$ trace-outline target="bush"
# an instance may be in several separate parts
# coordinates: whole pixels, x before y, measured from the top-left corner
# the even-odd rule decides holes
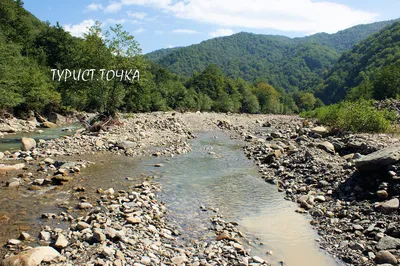
[[[373,106],[372,101],[361,100],[356,102],[349,102],[347,101],[336,104],[318,108],[312,111],[301,113],[301,116],[307,118],[316,118],[321,123],[338,129],[344,131],[350,131],[359,133],[363,132],[370,133],[381,133],[390,131],[392,127],[392,123],[397,120],[397,115],[395,112],[386,110],[378,110]]]

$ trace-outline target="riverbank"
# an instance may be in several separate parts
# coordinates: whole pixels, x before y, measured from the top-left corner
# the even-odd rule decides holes
[[[355,159],[398,142],[390,136],[350,135],[338,137],[297,117],[285,116],[211,114],[192,113],[152,113],[136,115],[132,118],[122,119],[123,125],[95,135],[77,134],[47,141],[40,141],[30,150],[4,154],[1,163],[13,164],[17,162],[25,164],[18,170],[0,175],[6,189],[42,189],[62,184],[73,187],[82,167],[90,166],[90,162],[75,160],[86,154],[106,154],[110,153],[134,157],[151,156],[172,156],[192,151],[188,140],[195,137],[195,132],[221,130],[228,133],[233,138],[239,138],[250,142],[245,148],[245,153],[256,162],[264,179],[279,184],[278,188],[285,193],[287,199],[300,202],[299,212],[309,212],[312,218],[312,223],[321,235],[321,246],[333,255],[342,258],[347,262],[359,265],[375,265],[382,257],[394,260],[390,255],[398,256],[395,245],[382,246],[382,242],[397,243],[397,229],[389,222],[398,220],[397,209],[389,215],[375,211],[381,209],[378,203],[397,196],[391,187],[397,187],[395,182],[379,182],[377,190],[367,190],[376,195],[381,195],[380,202],[373,198],[365,200],[358,196],[363,189],[357,188]],[[61,252],[63,263],[79,264],[79,250],[89,255],[84,259],[96,263],[97,254],[102,254],[99,263],[124,263],[141,262],[149,265],[159,260],[169,264],[177,256],[180,262],[238,265],[253,262],[262,262],[260,258],[252,258],[239,242],[238,231],[233,224],[217,221],[218,217],[210,217],[212,224],[218,223],[217,235],[223,234],[225,240],[211,242],[202,248],[186,249],[180,245],[174,246],[168,236],[174,237],[165,220],[160,223],[153,213],[163,216],[165,208],[157,199],[148,195],[154,193],[154,184],[142,184],[132,191],[128,190],[110,192],[108,187],[103,188],[105,192],[97,201],[86,204],[82,194],[79,204],[89,207],[77,217],[59,216],[73,225],[71,229],[45,228],[45,236],[51,235],[47,242]],[[124,229],[126,224],[130,224],[126,232],[130,239],[145,233],[149,228],[153,229],[151,244],[141,243],[141,249],[132,254],[127,247],[136,245],[108,237],[105,230],[110,227],[118,231]],[[8,246],[11,251],[24,249],[25,242],[11,241]],[[95,231],[107,235],[104,241],[92,242]],[[77,229],[76,222],[85,222],[87,228]],[[122,253],[114,253],[109,250],[117,246]],[[61,234],[59,242],[68,243],[65,247],[55,244]],[[153,252],[144,256],[145,246]],[[58,163],[58,158],[62,158],[63,164]],[[126,220],[131,216],[133,223]],[[126,205],[132,205],[126,212]],[[73,242],[81,245],[71,246]],[[108,219],[106,213],[112,214]],[[161,235],[168,231],[166,237]]]

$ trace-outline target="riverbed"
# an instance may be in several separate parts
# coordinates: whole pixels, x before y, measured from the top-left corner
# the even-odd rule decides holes
[[[209,230],[210,224],[209,217],[216,214],[223,215],[225,219],[237,223],[247,242],[243,244],[252,249],[252,254],[265,259],[273,265],[307,265],[340,265],[337,261],[319,249],[316,240],[318,236],[311,226],[307,216],[295,213],[296,204],[283,199],[276,186],[268,183],[261,179],[256,166],[251,160],[247,159],[242,150],[244,143],[230,139],[228,135],[219,131],[213,131],[198,134],[198,138],[191,141],[193,151],[186,154],[169,157],[146,157],[132,158],[123,156],[104,154],[88,155],[83,158],[97,163],[82,171],[75,181],[64,186],[26,193],[23,189],[12,191],[2,187],[2,213],[12,214],[10,222],[0,229],[0,235],[10,237],[10,232],[27,231],[36,235],[43,224],[39,214],[46,212],[60,212],[75,204],[78,197],[82,195],[73,191],[72,187],[78,185],[85,188],[85,194],[90,198],[94,197],[98,188],[127,189],[131,186],[146,179],[153,182],[160,183],[163,189],[159,196],[162,201],[166,202],[168,210],[168,220],[180,228],[181,234],[178,239],[183,242],[193,239],[200,240],[215,239],[215,234]]]

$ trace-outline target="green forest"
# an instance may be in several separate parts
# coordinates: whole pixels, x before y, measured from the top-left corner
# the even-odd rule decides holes
[[[83,111],[105,113],[163,111],[170,110],[289,114],[306,111],[345,99],[380,99],[398,96],[400,71],[400,22],[390,21],[358,26],[333,34],[318,34],[307,37],[293,39],[281,36],[259,35],[242,32],[231,36],[212,39],[189,47],[159,50],[144,56],[136,38],[117,24],[106,29],[98,22],[81,38],[74,37],[59,24],[53,25],[47,22],[42,22],[24,8],[21,0],[1,0],[0,5],[0,90],[2,97],[0,104],[0,114],[10,113],[22,118],[32,111],[39,113]],[[76,81],[72,79],[58,81],[52,79],[52,70],[104,69],[125,70],[133,68],[140,70],[140,79],[135,81],[94,79],[88,82]]]

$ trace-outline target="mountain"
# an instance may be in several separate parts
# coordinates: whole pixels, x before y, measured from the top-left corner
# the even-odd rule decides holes
[[[283,88],[290,91],[298,88],[303,89],[307,89],[323,81],[321,77],[339,57],[338,53],[329,47],[316,43],[299,43],[288,37],[279,36],[260,35],[242,32],[231,36],[216,38],[205,41],[197,45],[177,49],[169,53],[165,51],[166,55],[156,60],[155,61],[172,72],[184,76],[189,77],[195,72],[200,72],[210,65],[214,64],[221,68],[230,78],[242,78],[248,81],[264,81],[276,87]],[[148,54],[148,58],[153,59],[158,57],[160,52]]]
[[[350,51],[344,53],[340,58],[328,75],[321,89],[317,94],[324,102],[329,103],[336,102],[345,98],[346,94],[353,88],[363,88],[366,92],[374,89],[379,84],[374,84],[377,80],[378,76],[389,67],[394,66],[400,67],[400,22],[395,22],[394,24],[369,37],[357,45]],[[398,72],[394,71],[390,76],[394,75]],[[364,93],[363,97],[367,96]]]
[[[320,33],[315,34],[310,36],[299,38],[294,38],[303,43],[306,42],[314,42],[322,44],[327,46],[335,50],[339,53],[352,49],[352,47],[369,36],[398,21],[399,19],[393,20],[378,22],[370,24],[359,25],[340,31],[334,34]]]
[[[203,71],[207,66],[214,64],[221,68],[225,74],[232,78],[242,78],[250,82],[262,81],[287,91],[304,90],[314,90],[323,80],[324,75],[328,73],[343,51],[349,49],[361,40],[389,25],[395,21],[386,21],[370,24],[357,26],[332,34],[321,33],[301,38],[293,38],[271,35],[262,35],[242,32],[231,36],[211,39],[198,44],[179,48],[159,50],[145,55],[150,59],[174,73],[189,78],[193,73]]]

